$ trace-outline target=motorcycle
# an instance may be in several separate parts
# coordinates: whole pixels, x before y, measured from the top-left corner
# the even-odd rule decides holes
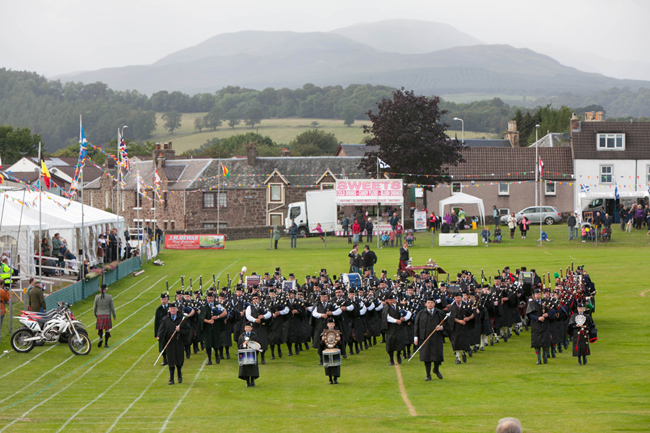
[[[92,345],[85,327],[80,321],[76,320],[68,304],[59,302],[58,308],[46,313],[42,313],[27,311],[22,311],[18,319],[23,326],[14,332],[11,338],[11,346],[17,353],[27,353],[32,350],[34,346],[58,342],[67,343],[71,351],[76,355],[86,355],[90,353]]]

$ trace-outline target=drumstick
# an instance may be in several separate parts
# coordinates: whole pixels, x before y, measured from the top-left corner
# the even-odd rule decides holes
[[[415,355],[424,345],[433,334],[435,333],[438,326],[442,325],[442,324],[450,315],[450,313],[447,313],[443,319],[430,335],[427,338],[418,348],[408,360],[407,362],[411,360]]]
[[[175,330],[174,332],[165,346],[154,363],[153,365],[155,366],[162,355],[166,349],[169,344],[172,340],[177,331]],[[178,326],[180,327],[187,316],[187,314],[184,314],[182,319]]]

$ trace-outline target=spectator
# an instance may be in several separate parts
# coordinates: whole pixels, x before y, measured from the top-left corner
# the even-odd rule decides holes
[[[63,243],[60,237],[60,233],[55,233],[55,234],[52,240],[52,256],[57,258],[58,260],[58,265],[61,269],[64,266],[63,257],[61,250],[62,245],[63,247]]]
[[[514,234],[516,229],[517,223],[517,221],[514,212],[511,212],[511,213],[508,219],[508,226],[510,230],[510,238],[514,240]]]
[[[365,220],[361,217],[357,219],[357,220],[359,224],[359,230],[360,228],[359,235],[359,242],[363,242],[363,233],[365,229]]]
[[[363,264],[361,256],[358,252],[358,244],[355,243],[352,249],[348,255],[350,259],[350,273],[361,273],[360,270]]]
[[[466,220],[466,214],[465,212],[461,207],[458,214],[458,226],[459,230],[463,230],[465,228]]]
[[[359,235],[361,231],[360,225],[357,219],[355,219],[355,220],[352,227],[353,241],[355,244],[358,243],[359,239]]]
[[[583,244],[585,241],[586,243],[587,235],[587,228],[584,224],[581,229],[581,234]]]
[[[596,214],[593,219],[593,224],[597,230],[599,229],[602,224],[602,217],[600,213],[601,212],[596,212]]]
[[[486,226],[485,226],[481,233],[482,239],[482,241],[486,244],[486,248],[487,247],[490,240],[491,233],[488,227]]]
[[[519,223],[520,227],[521,236],[524,240],[526,237],[526,233],[529,227],[529,221],[525,215],[524,215]]]
[[[320,223],[317,223],[317,225],[313,231],[316,231],[319,235],[320,239],[324,244],[324,232],[322,228]]]
[[[437,218],[434,212],[431,212],[428,221],[429,230],[434,232],[435,233]]]
[[[1,341],[2,330],[2,326],[6,310],[5,305],[9,300],[10,298],[9,285],[5,285],[4,278],[0,283],[0,339]],[[4,272],[4,270],[0,272]]]
[[[568,239],[569,241],[574,239],[574,230],[577,222],[574,213],[573,213],[568,217],[567,221],[568,229]]]
[[[625,231],[625,225],[627,221],[628,213],[627,207],[623,206],[619,213],[620,227],[621,231]]]
[[[496,433],[522,433],[523,429],[521,423],[518,419],[509,417],[507,418],[503,418],[499,420],[496,430]]]
[[[104,259],[106,255],[106,242],[103,233],[100,233],[97,242],[97,255],[99,263],[104,263]]]
[[[603,219],[603,225],[605,228],[610,227],[612,223],[612,218],[608,215],[610,214],[606,213],[604,218]]]
[[[496,228],[499,224],[499,213],[497,208],[496,205],[493,205],[493,217],[495,226]]]
[[[393,247],[394,245],[395,236],[395,232],[396,231],[392,230],[389,235],[390,242],[390,246]]]
[[[341,221],[342,228],[344,237],[345,236],[349,236],[349,218],[346,216],[345,215]]]
[[[272,233],[274,244],[274,249],[278,250],[278,242],[280,239],[280,231],[276,224],[275,226],[274,224]]]
[[[289,229],[290,240],[291,248],[297,248],[297,243],[298,227],[293,218],[291,221],[291,225]]]
[[[365,227],[367,234],[367,240],[368,242],[372,242],[373,238],[373,232],[374,226],[372,222],[371,218],[368,218],[367,223],[366,221]]]
[[[384,247],[388,247],[389,242],[390,238],[389,237],[388,232],[384,232],[381,237],[382,244],[382,248]]]
[[[644,218],[644,210],[642,206],[641,205],[637,205],[634,216],[634,225],[637,230],[641,230],[643,222]]]
[[[48,240],[46,237],[42,239],[41,244],[41,256],[51,256],[51,248]]]
[[[494,234],[495,238],[495,242],[500,243],[502,242],[502,234],[501,230],[499,226],[498,225],[495,229],[495,233]]]
[[[157,245],[157,251],[160,252],[161,242],[163,238],[163,232],[160,228],[159,226],[156,226],[155,232],[155,236]]]
[[[30,311],[39,312],[43,312],[46,310],[46,306],[43,292],[45,290],[42,283],[36,282],[28,294],[29,302],[29,307]]]
[[[399,217],[397,216],[397,212],[394,212],[393,215],[390,220],[390,224],[392,228],[393,232],[395,230],[396,226],[399,221]]]
[[[396,225],[395,228],[396,241],[397,245],[402,244],[402,235],[404,231],[404,229],[401,223],[399,217]]]
[[[544,231],[542,231],[541,238],[537,240],[538,242],[543,241],[551,241],[553,240],[549,239],[547,233]]]
[[[405,239],[409,247],[413,246],[413,243],[415,239],[414,234],[409,231],[406,235]]]
[[[458,216],[454,210],[452,210],[451,215],[451,226],[453,229],[454,233],[458,233],[459,231],[458,226],[459,220]]]

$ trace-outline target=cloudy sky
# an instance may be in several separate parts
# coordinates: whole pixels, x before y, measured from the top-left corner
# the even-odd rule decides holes
[[[567,65],[620,78],[650,79],[650,61],[647,57],[650,34],[650,0],[547,0],[540,2],[525,0],[371,0],[271,0],[244,0],[234,1],[192,0],[0,0],[0,67],[16,70],[30,70],[48,76],[79,71],[136,64],[149,64],[172,52],[194,45],[216,34],[246,30],[327,31],[361,22],[370,22],[398,18],[444,22],[489,44],[508,44],[548,54]]]

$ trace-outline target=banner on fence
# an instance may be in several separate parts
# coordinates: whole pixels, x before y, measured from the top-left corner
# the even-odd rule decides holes
[[[439,246],[478,246],[478,233],[441,234],[439,236]]]
[[[185,235],[165,235],[165,249],[172,249],[183,250],[190,249],[223,249],[225,246],[225,235],[221,234],[198,234],[196,235],[189,234]]]
[[[417,230],[426,230],[427,228],[427,215],[426,211],[420,210],[415,210],[414,213],[414,229]]]

